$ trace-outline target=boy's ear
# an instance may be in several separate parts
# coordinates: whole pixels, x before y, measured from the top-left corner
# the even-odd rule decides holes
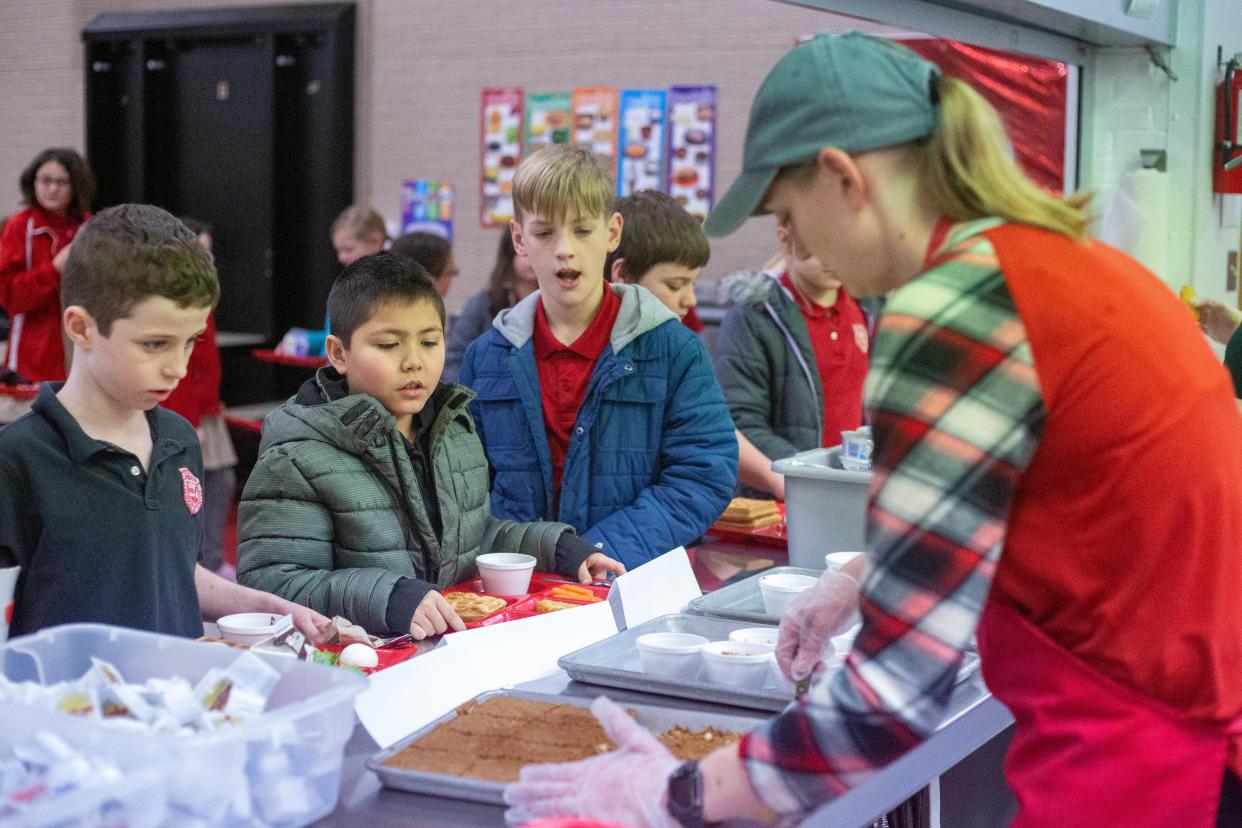
[[[75,305],[65,308],[62,315],[62,325],[66,335],[76,348],[85,351],[91,351],[94,342],[100,335],[98,328],[92,315],[82,306]]]
[[[509,229],[515,250],[520,255],[527,255],[521,224],[515,218],[510,221]]]
[[[332,366],[343,376],[347,375],[347,350],[344,344],[340,338],[330,334],[325,341],[325,352]]]
[[[610,273],[610,281],[623,283],[628,281],[626,271],[625,260],[622,258],[617,258],[612,262]]]
[[[622,237],[624,218],[619,212],[614,212],[608,221],[607,231],[608,233],[608,252],[613,252],[618,248]]]

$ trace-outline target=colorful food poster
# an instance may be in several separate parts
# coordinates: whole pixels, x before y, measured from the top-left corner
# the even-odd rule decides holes
[[[485,227],[505,226],[513,217],[512,180],[522,155],[523,93],[522,88],[494,88],[483,90],[481,108],[481,224]]]
[[[525,144],[527,152],[532,151],[535,147],[550,144],[569,144],[571,136],[572,108],[571,94],[567,92],[556,93],[531,93],[526,96],[526,121]]]
[[[617,196],[625,196],[637,191],[647,189],[663,190],[665,169],[664,156],[666,146],[665,125],[667,94],[666,90],[622,90],[620,100],[620,152],[618,156]]]
[[[617,150],[618,90],[614,87],[588,87],[573,89],[572,104],[574,120],[573,143],[590,147],[596,154],[606,159],[609,170],[614,169]]]
[[[451,240],[453,229],[454,196],[452,182],[446,181],[419,179],[411,179],[402,183],[402,219],[401,230],[402,234],[421,231],[434,233]]]
[[[715,162],[716,86],[696,86],[672,87],[669,91],[669,122],[668,193],[697,218],[705,220],[713,204]]]

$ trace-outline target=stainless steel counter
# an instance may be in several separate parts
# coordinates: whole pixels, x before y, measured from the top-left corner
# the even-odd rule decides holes
[[[848,827],[867,825],[886,812],[999,737],[1013,722],[1007,710],[992,698],[977,673],[954,690],[945,723],[930,740],[846,795],[808,816],[803,825]],[[397,825],[463,828],[503,825],[503,808],[382,789],[375,775],[366,769],[365,763],[379,748],[360,725],[346,748],[340,802],[336,810],[317,825],[380,828]],[[638,693],[624,692],[573,682],[563,673],[518,686],[523,690],[589,697],[605,693],[619,701],[654,703],[697,710],[712,709],[753,715],[753,711],[716,705],[699,704]],[[999,750],[989,749],[970,771],[980,802],[1002,802],[1007,796],[1000,781]],[[963,825],[967,821],[953,820],[942,824]],[[411,703],[417,703],[417,691],[411,692]]]

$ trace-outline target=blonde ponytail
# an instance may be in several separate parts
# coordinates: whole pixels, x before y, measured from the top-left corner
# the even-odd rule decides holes
[[[1084,238],[1091,219],[1087,209],[1092,194],[1079,192],[1065,198],[1046,192],[1029,179],[1008,154],[1002,124],[995,110],[965,82],[943,75],[938,81],[940,112],[938,124],[923,146],[919,172],[922,194],[931,198],[942,214],[958,222],[994,216],[1011,222],[1036,226],[1080,240]]]

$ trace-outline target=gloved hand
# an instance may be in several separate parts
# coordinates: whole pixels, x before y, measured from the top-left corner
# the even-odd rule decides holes
[[[664,802],[668,778],[680,763],[650,732],[640,725],[622,708],[603,695],[592,703],[591,710],[618,749],[602,755],[570,763],[531,765],[522,769],[519,781],[505,787],[504,799],[509,808],[505,814],[507,824],[513,826],[536,819],[560,816],[589,818],[617,824],[650,828],[678,828],[678,823],[668,814]]]
[[[847,626],[858,608],[859,582],[843,571],[829,569],[822,574],[816,584],[799,594],[782,615],[776,652],[777,661],[784,675],[792,681],[803,679],[821,666],[821,652],[832,636]]]

